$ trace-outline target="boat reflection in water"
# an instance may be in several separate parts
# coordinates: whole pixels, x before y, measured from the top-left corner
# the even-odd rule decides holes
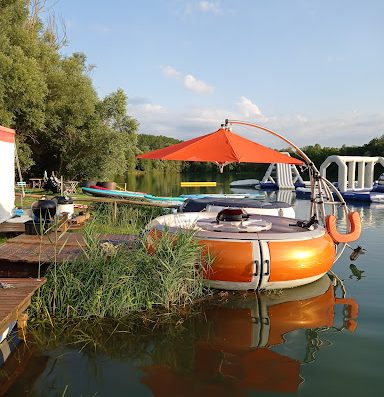
[[[207,322],[206,331],[195,344],[194,362],[191,370],[186,373],[163,365],[151,365],[144,368],[145,374],[141,381],[153,391],[155,397],[166,396],[222,396],[231,395],[242,396],[251,391],[295,392],[303,380],[300,375],[300,365],[314,360],[321,341],[319,337],[321,332],[346,330],[354,331],[357,325],[356,321],[358,306],[354,300],[346,298],[343,287],[341,299],[336,297],[336,287],[327,275],[316,282],[308,285],[284,291],[280,294],[274,293],[267,294],[229,295],[228,300],[209,306],[205,312]],[[286,334],[299,329],[306,330],[306,355],[301,361],[275,352],[269,348],[284,343]],[[335,327],[335,305],[344,305],[342,322],[340,329]]]

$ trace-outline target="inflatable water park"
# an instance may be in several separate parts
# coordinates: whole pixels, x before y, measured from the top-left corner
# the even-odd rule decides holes
[[[381,174],[378,180],[374,182],[374,174],[375,166],[379,164],[384,167],[384,157],[352,156],[342,156],[334,155],[327,158],[320,167],[320,174],[322,178],[327,178],[327,169],[334,163],[338,168],[338,180],[334,183],[344,200],[349,202],[354,201],[368,203],[384,203],[384,174]],[[314,192],[307,188],[296,188],[296,196],[299,198],[309,198]]]

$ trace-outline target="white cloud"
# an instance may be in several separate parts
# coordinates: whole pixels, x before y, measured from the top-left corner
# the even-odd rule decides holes
[[[167,109],[163,106],[159,104],[147,103],[137,103],[135,104],[130,104],[128,111],[129,114],[135,118],[141,123],[145,122],[147,120],[155,120],[159,117],[167,116]]]
[[[165,108],[162,106],[158,104],[155,104],[148,103],[140,105],[143,112],[150,113],[154,114],[161,113],[165,112]]]
[[[266,120],[267,119],[262,113],[259,107],[255,104],[248,98],[241,96],[240,101],[236,103],[236,104],[240,111],[242,115],[246,117],[246,118],[255,117],[259,120],[262,119],[262,120]]]
[[[156,135],[164,135],[185,140],[217,130],[226,118],[236,120],[240,120],[258,123],[277,132],[301,147],[318,143],[323,146],[330,146],[339,147],[344,144],[349,145],[361,145],[384,133],[384,113],[378,113],[372,114],[351,112],[319,118],[307,117],[301,114],[291,115],[272,115],[267,117],[263,116],[261,111],[257,112],[255,105],[250,107],[253,112],[249,110],[248,117],[244,113],[244,108],[235,103],[229,108],[188,106],[179,111],[167,109],[159,104],[153,104],[148,101],[148,103],[129,106],[129,113],[140,122],[140,133],[148,133]],[[264,145],[279,149],[287,147],[287,144],[270,135],[256,129],[238,125],[232,125],[233,131],[244,137],[258,142]]]
[[[307,117],[306,117],[302,115],[298,114],[296,117],[299,122],[306,123],[308,121]]]
[[[167,77],[170,78],[183,81],[184,87],[193,92],[204,95],[205,94],[212,94],[214,90],[212,86],[205,82],[196,78],[196,77],[191,74],[184,75],[173,67],[169,65],[162,67],[163,74]]]
[[[217,1],[199,1],[196,6],[197,9],[204,12],[209,12],[217,15],[221,15],[223,12],[221,8],[220,3]]]
[[[193,75],[189,74],[186,74],[184,78],[184,85],[186,88],[199,94],[212,94],[214,90],[213,87],[203,81],[196,79]]]
[[[172,78],[176,78],[177,79],[181,78],[182,74],[174,68],[171,66],[167,65],[167,66],[162,67],[163,74],[168,77]]]
[[[189,15],[196,11],[207,13],[210,13],[216,15],[221,15],[223,14],[223,10],[221,6],[220,1],[213,1],[201,0],[203,1],[194,2],[190,2],[186,5],[184,13],[187,15]]]

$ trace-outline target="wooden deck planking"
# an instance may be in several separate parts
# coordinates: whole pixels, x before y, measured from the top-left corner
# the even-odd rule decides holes
[[[24,223],[20,223],[2,222],[4,223],[0,223],[0,233],[24,233],[25,231],[25,225]]]
[[[0,277],[36,277],[41,274],[44,275],[50,263],[61,263],[65,261],[73,261],[81,254],[86,247],[86,243],[83,236],[78,233],[63,233],[55,244],[53,236],[42,236],[27,235],[23,234],[8,240],[0,246]],[[100,242],[110,242],[114,244],[124,244],[129,247],[133,245],[137,240],[137,236],[131,235],[101,234],[99,236]]]
[[[86,243],[84,238],[82,234],[78,233],[65,233],[60,236],[56,241],[55,236],[51,235],[39,236],[22,234],[14,238],[7,240],[7,244],[22,244],[29,245],[27,244],[38,245],[44,245],[51,246],[55,244],[60,247],[65,246],[85,247]],[[136,235],[120,234],[101,234],[97,237],[99,237],[100,241],[110,241],[124,243],[131,243],[137,239]]]
[[[20,317],[28,307],[30,305],[32,294],[45,283],[46,279],[31,279],[9,278],[1,278],[0,282],[10,284],[15,288],[0,288],[0,333],[4,332],[13,321],[18,321]]]
[[[75,216],[72,220],[67,218],[63,219],[59,222],[59,230],[76,229],[82,228],[85,223],[90,217],[90,213],[86,212],[85,214]],[[9,222],[5,221],[5,222],[0,223],[0,233],[10,234],[11,233],[25,233],[25,223],[21,222]]]
[[[15,245],[17,244],[8,243],[3,246],[0,246],[0,261],[22,262],[33,263],[37,264],[42,263],[61,262],[67,259],[71,260],[77,257],[82,251],[81,246],[56,246],[25,244],[26,243]]]
[[[67,233],[61,234],[57,239],[54,233],[47,235],[41,236],[22,234],[14,238],[7,240],[7,244],[15,244],[36,245],[38,246],[43,245],[47,245],[51,246],[56,245],[60,247],[64,245],[67,246],[74,246],[78,247],[81,246],[85,247],[85,242],[83,236],[78,233]]]

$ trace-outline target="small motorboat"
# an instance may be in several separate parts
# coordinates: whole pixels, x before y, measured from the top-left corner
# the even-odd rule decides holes
[[[260,181],[256,179],[247,179],[243,180],[236,180],[230,183],[230,187],[233,188],[249,187],[254,188],[260,185]]]

